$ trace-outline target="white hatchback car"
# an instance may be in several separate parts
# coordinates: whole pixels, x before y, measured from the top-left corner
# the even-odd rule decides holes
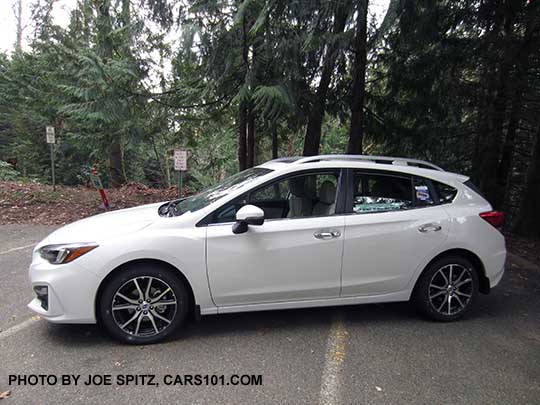
[[[48,321],[63,323],[102,323],[114,337],[130,343],[151,343],[167,337],[183,323],[187,316],[235,312],[413,300],[420,311],[435,320],[448,321],[460,318],[475,302],[478,292],[487,293],[499,282],[503,274],[506,254],[504,236],[496,229],[502,225],[502,214],[492,208],[465,176],[447,172],[428,162],[391,157],[332,155],[278,159],[239,173],[199,194],[178,200],[106,213],[78,221],[57,230],[36,246],[30,270],[30,279],[36,295],[28,307]]]

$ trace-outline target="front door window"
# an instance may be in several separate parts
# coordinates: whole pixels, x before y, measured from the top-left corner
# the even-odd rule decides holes
[[[247,204],[252,204],[264,210],[266,220],[285,219],[331,216],[335,214],[339,176],[339,170],[327,171],[294,175],[276,181],[261,187],[227,204],[216,212],[213,223],[219,223],[234,222],[237,210]]]

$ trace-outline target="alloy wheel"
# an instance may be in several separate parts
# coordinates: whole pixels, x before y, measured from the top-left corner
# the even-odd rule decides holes
[[[469,303],[473,294],[473,278],[471,274],[471,269],[458,264],[448,264],[436,271],[430,281],[429,286],[429,301],[434,310],[443,315],[455,315],[463,311]]]
[[[156,277],[146,276],[139,276],[131,279],[125,282],[114,294],[111,306],[114,321],[118,327],[128,334],[139,337],[150,337],[162,333],[172,322],[176,314],[178,302],[174,292],[170,285],[161,279]]]

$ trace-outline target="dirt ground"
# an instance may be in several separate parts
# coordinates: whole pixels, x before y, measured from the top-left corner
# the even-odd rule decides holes
[[[30,223],[44,225],[60,225],[103,212],[102,202],[98,190],[82,186],[75,187],[57,186],[54,192],[52,186],[29,183],[7,182],[0,182],[0,224],[26,224]],[[173,187],[166,189],[152,189],[138,183],[130,183],[120,189],[106,189],[106,194],[112,209],[120,209],[129,207],[174,199],[178,196],[177,188]]]
[[[540,239],[524,237],[519,236],[505,233],[507,249],[517,255],[535,264],[540,266]]]

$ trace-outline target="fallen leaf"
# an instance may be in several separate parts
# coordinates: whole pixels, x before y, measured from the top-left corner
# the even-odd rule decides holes
[[[11,391],[7,390],[9,391],[0,392],[0,400],[3,399],[7,398],[11,395]]]

